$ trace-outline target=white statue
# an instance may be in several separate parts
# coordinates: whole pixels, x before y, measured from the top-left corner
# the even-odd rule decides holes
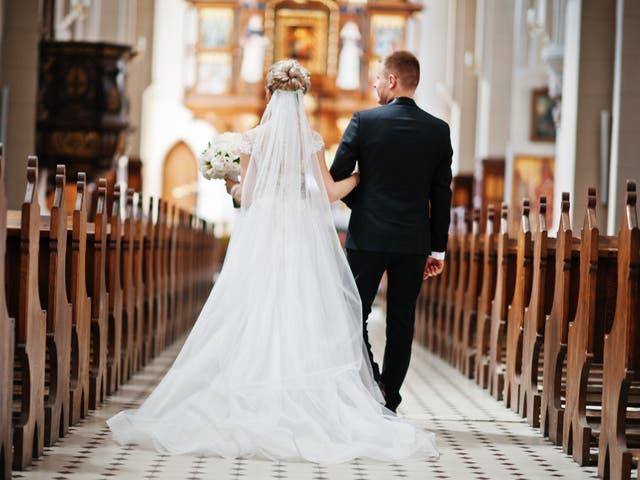
[[[338,72],[336,83],[339,88],[345,90],[357,90],[360,86],[360,56],[361,52],[358,41],[362,38],[357,25],[354,21],[347,21],[340,34],[342,41],[342,48],[340,52]]]
[[[263,34],[263,24],[261,15],[255,15],[250,16],[247,27],[247,35],[244,40],[243,45],[243,55],[241,69],[241,77],[244,82],[253,84],[262,82],[265,56],[265,51],[267,40]]]

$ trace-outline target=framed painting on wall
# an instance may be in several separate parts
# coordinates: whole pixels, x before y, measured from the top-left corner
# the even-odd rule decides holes
[[[553,110],[555,103],[549,95],[548,88],[534,89],[532,93],[531,116],[531,132],[530,137],[531,141],[555,142],[556,138],[556,128],[553,116]]]
[[[199,93],[217,95],[226,93],[230,90],[231,74],[231,64],[232,60],[231,55],[224,53],[200,53],[198,60],[198,78],[197,87]]]
[[[329,19],[328,12],[320,10],[290,9],[285,8],[276,10],[275,43],[275,61],[285,58],[292,58],[296,60],[313,74],[326,74],[327,68],[328,26]]]
[[[550,229],[553,216],[554,176],[554,158],[523,155],[516,155],[514,159],[513,182],[511,208],[511,216],[512,234],[516,232],[519,227],[521,212],[522,198],[528,198],[531,206],[530,215],[533,229],[536,224],[540,196],[546,196],[547,204],[546,220],[548,229]]]
[[[391,53],[404,47],[404,34],[406,22],[406,18],[402,15],[384,14],[375,14],[371,16],[370,37],[371,53],[379,59],[383,58]]]
[[[233,8],[207,7],[200,9],[200,48],[205,49],[227,49],[231,47],[231,42],[233,27],[234,15]]]

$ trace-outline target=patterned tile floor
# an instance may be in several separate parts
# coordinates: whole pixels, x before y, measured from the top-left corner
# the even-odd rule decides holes
[[[597,478],[595,467],[581,468],[527,425],[519,416],[511,412],[448,365],[419,346],[415,346],[410,370],[402,392],[404,400],[399,410],[400,414],[413,419],[436,433],[442,455],[439,460],[426,462],[376,463],[356,460],[347,464],[324,466],[301,462],[281,463],[257,460],[231,460],[183,456],[168,456],[115,444],[104,421],[119,410],[138,406],[166,371],[179,351],[180,341],[168,349],[87,419],[72,429],[70,435],[53,447],[27,471],[14,472],[14,478],[33,480],[123,480],[132,479],[220,480],[279,479],[322,480],[457,479],[580,479]],[[375,351],[380,352],[384,334],[384,327],[379,310],[371,325]]]

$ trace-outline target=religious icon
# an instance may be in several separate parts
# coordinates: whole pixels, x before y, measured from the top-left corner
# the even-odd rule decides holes
[[[313,29],[309,27],[290,27],[288,30],[289,39],[288,44],[290,45],[289,56],[290,57],[299,61],[300,62],[308,61],[312,60],[314,51],[314,42]]]
[[[532,94],[531,119],[531,141],[541,141],[554,142],[556,137],[556,128],[553,113],[555,103],[550,96],[547,88],[533,90]]]
[[[209,49],[222,49],[230,47],[234,16],[232,8],[203,8],[200,12],[200,20],[201,24],[200,28],[201,36],[200,40],[202,48]]]
[[[202,53],[199,57],[198,70],[198,91],[202,93],[211,94],[222,94],[228,92],[231,78],[231,56],[227,54],[217,53]]]
[[[513,231],[517,231],[520,219],[520,208],[522,198],[529,198],[531,202],[532,212],[537,212],[539,204],[539,200],[540,196],[546,196],[547,202],[547,223],[551,224],[553,212],[554,176],[554,157],[516,156],[514,159],[514,166],[512,196],[512,207],[514,211],[512,227]]]
[[[275,47],[275,61],[285,58],[293,58],[297,60],[313,74],[325,74],[327,67],[328,33],[328,13],[321,10],[305,10],[284,8],[276,10]]]
[[[394,15],[377,14],[372,16],[371,21],[371,36],[372,34],[371,44],[373,47],[373,53],[380,58],[384,57],[395,51],[403,48],[404,40],[404,33],[405,21],[402,16]]]

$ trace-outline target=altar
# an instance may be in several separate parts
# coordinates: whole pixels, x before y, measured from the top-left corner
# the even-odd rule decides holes
[[[195,116],[211,123],[217,131],[245,131],[258,123],[265,106],[264,77],[270,64],[284,58],[295,58],[312,73],[312,87],[306,98],[306,107],[313,127],[321,133],[329,150],[336,148],[342,132],[355,111],[375,106],[376,102],[372,86],[379,60],[394,50],[406,48],[409,17],[421,11],[423,5],[402,0],[369,1],[299,0],[272,0],[252,2],[190,0],[185,19],[186,42],[184,73],[184,104]]]

